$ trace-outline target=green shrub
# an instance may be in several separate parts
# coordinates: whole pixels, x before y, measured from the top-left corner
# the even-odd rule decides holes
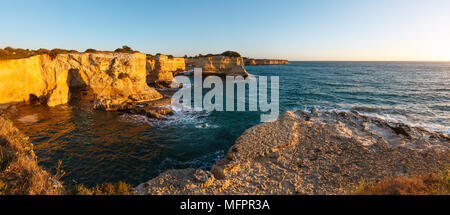
[[[41,49],[36,50],[35,53],[36,54],[38,55],[43,54],[49,54],[50,52],[50,50],[41,48]]]
[[[68,50],[60,49],[52,49],[49,54],[49,55],[51,58],[52,59],[57,58],[55,57],[59,54],[68,54],[69,52]]]
[[[230,51],[226,51],[221,54],[222,56],[235,57],[241,57],[241,56],[238,52]]]
[[[21,49],[15,49],[11,47],[7,47],[0,51],[0,59],[15,59],[26,58],[31,56],[34,55],[34,52],[29,50]]]
[[[99,51],[95,49],[89,48],[90,49],[86,49],[85,52],[86,53],[98,53]]]
[[[123,48],[119,48],[114,51],[114,52],[123,53],[133,53],[137,52],[135,51],[131,48],[128,46],[124,45],[124,46],[121,47]]]

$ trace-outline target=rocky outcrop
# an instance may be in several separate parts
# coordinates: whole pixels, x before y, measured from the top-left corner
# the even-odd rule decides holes
[[[170,107],[171,103],[171,99],[170,97],[166,97],[164,98],[159,100],[147,102],[134,102],[124,103],[117,108],[117,111],[132,114],[142,115],[150,118],[159,119],[167,119],[166,116],[173,115],[172,109]]]
[[[245,70],[244,65],[243,58],[239,57],[217,56],[208,56],[210,57],[205,57],[187,58],[186,64],[191,67],[202,68],[203,74],[206,75],[232,76],[240,76],[247,77],[248,75],[247,71]]]
[[[23,59],[7,60],[0,60],[0,103],[20,102],[25,101],[39,102],[51,106],[68,103],[73,90],[82,90],[88,92],[92,95],[94,108],[108,110],[115,110],[119,105],[127,102],[150,101],[162,98],[162,95],[152,88],[148,87],[146,80],[147,73],[146,68],[147,63],[145,54],[137,53],[132,54],[118,53],[73,53],[69,54],[60,54],[54,57],[44,54]]]
[[[244,58],[244,61],[245,65],[274,65],[285,64],[289,64],[289,61],[287,60],[269,59],[260,59]]]
[[[175,74],[180,72],[184,72],[186,69],[186,65],[185,58],[171,57],[164,55],[156,55],[155,57],[147,58],[147,80],[148,84],[153,85],[160,88],[164,88],[165,87],[170,88]]]
[[[357,184],[363,179],[367,182],[375,181],[390,176],[419,174],[446,168],[450,165],[450,139],[447,135],[401,124],[396,124],[377,119],[364,116],[357,113],[318,111],[310,113],[303,111],[289,111],[279,117],[277,121],[258,125],[244,132],[227,154],[226,159],[216,161],[210,171],[194,169],[170,170],[162,174],[156,178],[135,188],[134,193],[139,194],[345,194],[352,184]]]

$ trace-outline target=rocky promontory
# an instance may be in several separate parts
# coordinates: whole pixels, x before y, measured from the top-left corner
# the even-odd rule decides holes
[[[50,106],[54,106],[68,103],[72,95],[81,90],[90,95],[93,99],[93,105],[96,109],[113,110],[123,103],[141,101],[152,101],[164,97],[154,89],[149,87],[146,82],[147,71],[146,70],[146,55],[141,53],[70,53],[51,56],[45,54],[19,59],[0,60],[0,103],[22,102],[22,101],[34,103],[37,102]]]
[[[174,80],[174,74],[181,73],[186,71],[186,63],[185,58],[168,56],[169,55],[163,55],[159,54],[155,56],[147,56],[147,83],[153,86],[160,88],[171,88]]]
[[[147,182],[140,185],[134,189],[134,194],[296,194],[345,194],[351,186],[357,184],[362,180],[372,182],[391,176],[408,175],[424,173],[441,170],[450,166],[450,139],[448,135],[402,124],[388,122],[375,118],[371,118],[354,112],[319,111],[315,110],[311,112],[301,111],[290,111],[280,116],[278,120],[274,122],[260,124],[249,129],[241,136],[231,148],[224,159],[216,161],[212,168],[208,171],[197,169],[190,169],[170,170]]]
[[[244,67],[244,62],[242,57],[229,56],[219,55],[215,55],[211,56],[205,56],[199,57],[187,58],[186,63],[188,67],[202,68],[203,73],[204,75],[233,76],[240,76],[247,77],[248,74]]]
[[[260,59],[244,58],[244,61],[245,65],[276,65],[285,64],[289,64],[289,62],[288,60],[270,59]]]

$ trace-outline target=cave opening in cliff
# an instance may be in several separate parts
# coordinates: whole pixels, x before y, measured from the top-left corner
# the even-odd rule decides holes
[[[81,101],[86,102],[93,102],[94,96],[92,89],[88,85],[83,78],[82,74],[79,69],[70,69],[68,73],[68,76],[67,83],[69,87],[69,104],[73,105],[76,104]]]

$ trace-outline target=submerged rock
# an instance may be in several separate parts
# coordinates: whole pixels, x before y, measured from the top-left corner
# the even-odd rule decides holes
[[[448,135],[415,127],[411,127],[401,124],[390,123],[379,119],[366,117],[355,112],[331,112],[315,110],[313,114],[302,111],[290,111],[280,116],[277,121],[258,125],[247,130],[230,149],[225,159],[216,161],[210,171],[200,173],[196,170],[191,169],[179,170],[170,170],[144,184],[140,185],[134,189],[134,194],[344,194],[352,184],[357,184],[363,179],[369,182],[378,180],[390,176],[419,174],[446,168],[450,165],[450,155],[449,151],[450,141]],[[203,182],[207,179],[208,183]]]
[[[166,119],[165,115],[171,115],[173,114],[172,110],[169,105],[171,101],[170,98],[166,97],[166,98],[159,100],[147,102],[134,102],[124,103],[118,106],[116,110],[122,112],[146,116],[150,118],[159,119]]]

